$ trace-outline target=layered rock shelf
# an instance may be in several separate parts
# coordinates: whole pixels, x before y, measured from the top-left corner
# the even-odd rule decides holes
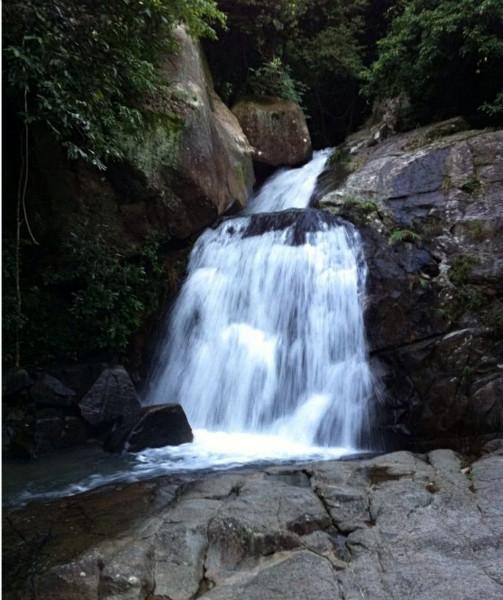
[[[502,544],[503,540],[503,453],[501,443],[487,444],[482,457],[473,462],[447,449],[422,454],[399,452],[370,459],[274,467],[195,477],[165,478],[113,488],[4,512],[4,572],[9,574],[4,597],[8,600],[34,598],[41,600],[189,600],[199,598],[210,600],[310,600],[317,598],[348,600],[470,600],[475,597],[498,600],[503,596]]]

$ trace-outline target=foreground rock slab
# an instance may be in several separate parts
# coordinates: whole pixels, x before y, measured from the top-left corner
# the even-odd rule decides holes
[[[451,450],[437,450],[421,456],[402,451],[368,460],[324,463],[207,475],[200,479],[171,477],[102,490],[45,504],[4,512],[4,595],[5,599],[70,600],[187,600],[200,597],[209,600],[311,600],[318,598],[353,600],[471,600],[475,597],[494,600],[503,598],[503,449],[494,442],[491,453],[471,464]]]

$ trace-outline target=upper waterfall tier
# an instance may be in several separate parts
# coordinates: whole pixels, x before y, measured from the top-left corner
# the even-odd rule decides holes
[[[242,214],[279,211],[294,208],[304,208],[308,207],[315,188],[317,179],[324,167],[333,149],[328,148],[323,150],[314,152],[312,160],[301,167],[290,169],[281,169],[272,176],[268,180],[256,194],[251,198],[247,207]]]

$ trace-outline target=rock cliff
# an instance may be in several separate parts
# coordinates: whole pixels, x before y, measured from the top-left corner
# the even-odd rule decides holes
[[[363,238],[368,266],[368,280],[366,320],[371,352],[384,389],[379,393],[382,428],[397,433],[399,442],[462,445],[463,438],[479,434],[495,434],[503,429],[503,236],[503,131],[470,131],[459,118],[376,141],[373,132],[359,132],[338,149],[321,180],[321,192],[318,197],[321,206],[357,224]]]
[[[175,31],[177,50],[163,61],[159,72],[166,83],[161,93],[143,100],[151,121],[139,137],[132,137],[125,131],[123,137],[125,160],[111,164],[104,173],[79,162],[65,161],[45,136],[38,136],[35,150],[43,184],[46,212],[40,226],[59,231],[82,222],[89,228],[105,230],[106,237],[122,248],[130,248],[156,232],[166,239],[183,240],[211,223],[233,205],[244,206],[254,182],[251,148],[237,120],[216,94],[201,49],[181,27]]]

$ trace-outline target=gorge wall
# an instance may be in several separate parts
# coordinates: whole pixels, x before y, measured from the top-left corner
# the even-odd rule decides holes
[[[397,444],[448,445],[461,448],[470,436],[501,433],[503,429],[503,252],[503,136],[501,131],[473,131],[459,118],[382,139],[383,124],[362,131],[350,137],[334,154],[329,169],[323,174],[318,199],[320,206],[357,224],[364,239],[369,270],[366,322],[374,368],[381,373],[383,388],[377,395],[380,426]]]

